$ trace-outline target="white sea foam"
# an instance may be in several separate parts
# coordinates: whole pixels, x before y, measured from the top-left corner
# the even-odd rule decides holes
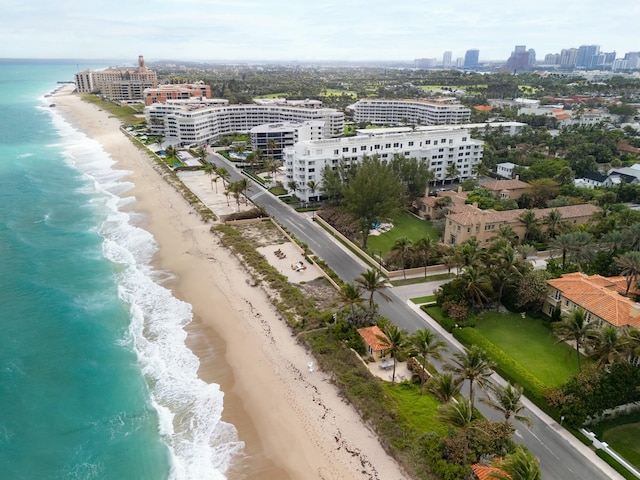
[[[167,273],[154,271],[149,263],[157,247],[151,234],[132,224],[130,215],[120,209],[135,200],[131,197],[122,197],[132,185],[121,179],[129,173],[112,169],[114,162],[98,143],[75,130],[56,114],[52,113],[54,123],[63,138],[62,147],[68,162],[82,173],[87,179],[85,190],[94,197],[93,206],[103,220],[97,231],[104,238],[103,253],[106,258],[119,265],[116,276],[120,298],[129,305],[131,317],[128,342],[136,352],[151,395],[151,403],[158,414],[159,432],[172,454],[171,478],[177,480],[206,479],[223,479],[231,461],[243,448],[243,443],[238,441],[235,426],[220,421],[223,408],[223,394],[217,384],[207,384],[198,377],[199,360],[185,345],[186,332],[182,328],[192,320],[191,305],[176,299],[169,290],[157,282]]]

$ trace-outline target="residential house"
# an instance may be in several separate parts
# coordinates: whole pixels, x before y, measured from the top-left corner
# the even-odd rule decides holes
[[[513,178],[513,173],[514,169],[517,165],[511,162],[505,162],[496,164],[496,174],[504,178],[511,179]]]
[[[445,229],[443,242],[448,245],[460,244],[475,237],[482,244],[487,244],[495,237],[501,226],[510,226],[519,238],[523,238],[526,230],[519,217],[525,210],[498,211],[491,209],[483,210],[474,205],[465,205],[457,208],[455,212],[448,214],[445,219]],[[542,222],[552,210],[558,210],[563,220],[574,226],[585,224],[591,221],[593,214],[600,210],[597,206],[590,204],[581,204],[554,208],[538,209],[532,210],[538,220]]]
[[[374,325],[375,326],[361,328],[357,330],[360,335],[364,340],[367,352],[376,362],[386,355],[386,351],[389,347],[389,342],[385,334],[381,331],[379,327]]]
[[[586,313],[586,322],[596,322],[599,326],[604,322],[620,328],[627,325],[640,328],[640,304],[620,294],[626,289],[626,280],[622,277],[605,277],[598,275],[589,275],[579,272],[564,275],[560,278],[548,280],[548,295],[543,308],[545,314],[552,316],[557,309],[561,310],[562,314],[568,314],[575,309],[583,309]]]
[[[603,186],[614,186],[619,185],[622,183],[640,183],[640,164],[637,163],[629,167],[613,168],[608,171],[608,176],[603,182]]]
[[[519,176],[516,174],[516,178],[511,180],[497,180],[480,182],[480,186],[491,191],[492,194],[499,198],[516,200],[522,195],[530,191],[530,185],[527,183],[519,180]]]
[[[607,178],[607,176],[602,174],[599,172],[588,172],[583,175],[583,177],[574,179],[574,186],[579,187],[594,188],[602,186]]]

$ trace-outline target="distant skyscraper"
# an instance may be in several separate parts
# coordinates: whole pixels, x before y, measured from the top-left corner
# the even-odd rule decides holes
[[[475,49],[471,49],[466,51],[464,63],[464,67],[469,68],[475,68],[478,66],[479,58],[479,50]]]
[[[532,48],[531,47],[528,51],[528,58],[529,64],[530,66],[534,66],[536,62],[536,53],[534,49]]]
[[[455,63],[456,67],[460,68],[464,67],[464,59],[463,57],[459,57],[457,58]]]
[[[452,52],[450,51],[445,51],[443,57],[443,67],[444,69],[448,69],[451,67],[452,63]]]
[[[514,51],[514,53],[522,53],[526,52],[526,45],[516,45]]]
[[[518,71],[529,69],[530,65],[529,51],[527,51],[525,45],[516,45],[514,50],[511,55],[507,61],[507,67],[509,70]]]
[[[594,57],[598,55],[600,49],[599,45],[583,45],[578,48],[575,65],[578,68],[589,68],[593,65]]]

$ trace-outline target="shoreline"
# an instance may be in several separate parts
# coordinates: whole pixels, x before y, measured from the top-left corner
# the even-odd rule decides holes
[[[375,435],[368,430],[352,407],[342,401],[324,373],[306,369],[312,357],[299,345],[263,290],[247,285],[248,274],[237,258],[221,246],[216,236],[210,232],[211,223],[203,223],[198,216],[189,214],[192,208],[176,190],[164,180],[145,152],[140,151],[120,129],[120,121],[63,89],[55,94],[59,112],[75,127],[100,143],[116,163],[115,167],[133,172],[125,178],[135,185],[127,194],[137,200],[127,208],[144,216],[144,228],[153,234],[159,248],[152,264],[156,269],[173,273],[173,278],[163,283],[178,298],[192,304],[193,320],[185,329],[188,333],[186,344],[200,359],[199,377],[206,382],[218,384],[225,395],[222,420],[233,425],[246,446],[226,473],[228,478],[277,479],[315,478],[324,479],[396,479],[405,478],[395,461],[384,452]],[[363,460],[373,466],[365,468]]]

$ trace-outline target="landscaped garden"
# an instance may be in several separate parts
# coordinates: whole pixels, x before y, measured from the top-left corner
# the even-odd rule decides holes
[[[606,421],[592,427],[591,429],[599,440],[606,442],[618,453],[624,457],[629,462],[640,469],[640,444],[637,439],[640,438],[640,411],[633,414]]]
[[[382,252],[383,257],[390,253],[394,245],[395,241],[399,238],[405,237],[414,242],[424,237],[428,237],[436,241],[439,239],[440,235],[430,222],[422,220],[406,212],[402,212],[396,216],[391,220],[393,227],[388,231],[379,235],[371,235],[368,239],[367,250],[371,253],[377,253]]]
[[[476,328],[490,341],[501,349],[519,363],[524,366],[537,378],[548,387],[562,386],[573,375],[578,372],[577,358],[575,349],[563,342],[557,342],[550,330],[541,320],[527,316],[523,319],[521,314],[511,313],[486,312],[479,317],[476,323]]]

